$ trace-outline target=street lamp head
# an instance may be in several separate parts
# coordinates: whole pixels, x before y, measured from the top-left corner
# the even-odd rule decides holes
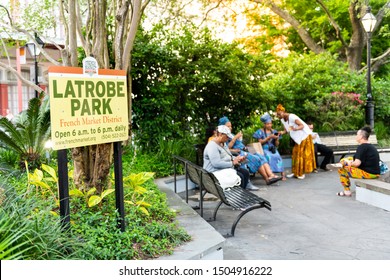
[[[369,7],[367,7],[367,13],[365,14],[361,20],[364,30],[368,33],[374,32],[373,31],[374,29],[377,21],[375,17],[371,12],[371,8]]]
[[[374,126],[374,105],[373,98],[371,90],[371,41],[370,43],[371,38],[371,34],[375,27],[377,21],[375,17],[371,12],[371,9],[368,5],[366,13],[361,20],[363,26],[367,34],[367,101],[365,109],[365,114],[366,124],[370,125],[373,130]]]
[[[33,41],[30,41],[26,43],[26,47],[27,47],[29,52],[32,57],[36,57],[39,56],[41,51],[40,48],[37,47]],[[42,49],[44,46],[44,42],[38,37],[36,33],[35,34],[35,40],[41,47]]]

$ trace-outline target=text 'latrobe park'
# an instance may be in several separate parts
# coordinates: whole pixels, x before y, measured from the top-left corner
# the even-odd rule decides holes
[[[103,81],[101,80],[96,82],[80,80],[67,80],[65,88],[62,92],[58,89],[57,81],[53,79],[53,98],[59,98],[70,99],[71,105],[71,116],[84,116],[112,114],[111,104],[110,103],[113,97],[125,97],[125,81]]]

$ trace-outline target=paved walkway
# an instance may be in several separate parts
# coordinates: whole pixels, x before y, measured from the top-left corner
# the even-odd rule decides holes
[[[266,186],[258,174],[252,181],[255,185],[260,186],[260,190],[255,192],[272,203],[272,212],[265,209],[257,209],[246,214],[239,223],[235,232],[235,237],[226,239],[224,249],[224,259],[256,260],[260,259],[273,260],[351,260],[355,259],[370,260],[390,260],[390,213],[386,211],[355,200],[355,193],[349,198],[336,196],[337,192],[341,190],[337,171],[308,174],[304,180],[292,179],[281,181],[278,185]],[[228,233],[234,219],[238,213],[222,206],[218,213],[217,221],[209,223],[221,234]],[[211,217],[215,201],[207,201],[205,205],[204,213],[205,218]]]

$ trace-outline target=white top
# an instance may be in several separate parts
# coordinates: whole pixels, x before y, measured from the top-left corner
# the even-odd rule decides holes
[[[321,140],[319,134],[315,132],[313,132],[311,133],[313,140],[313,144],[321,144]]]
[[[286,131],[290,133],[290,136],[298,145],[309,136],[312,132],[306,123],[300,119],[297,115],[293,114],[290,113],[287,121],[285,121],[282,117],[281,121],[285,127]],[[303,125],[304,126],[303,130],[299,130],[295,131],[294,130],[290,130],[290,127],[295,128],[299,127],[298,126],[295,122],[295,120],[299,120]]]

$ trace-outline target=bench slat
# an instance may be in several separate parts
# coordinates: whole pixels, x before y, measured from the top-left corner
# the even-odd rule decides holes
[[[240,187],[236,187],[229,190],[225,191],[225,195],[231,206],[236,209],[246,209],[256,204],[265,206],[266,205],[270,206],[270,203],[267,201],[250,192],[245,190]]]

